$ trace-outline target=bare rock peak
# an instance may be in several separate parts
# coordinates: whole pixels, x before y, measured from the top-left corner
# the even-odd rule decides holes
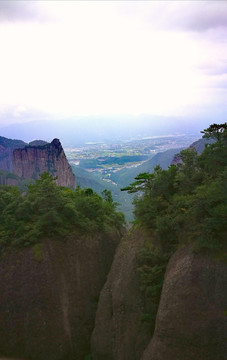
[[[56,146],[62,146],[60,140],[56,138],[54,139],[52,139],[54,140],[50,143]]]
[[[18,140],[13,140],[0,137],[0,169],[8,172],[12,172],[18,176],[25,179],[31,178],[34,179],[38,179],[43,172],[49,172],[52,176],[57,177],[56,183],[60,186],[64,186],[72,188],[75,188],[75,177],[65,155],[63,148],[59,139],[55,138],[51,143],[41,140],[34,140],[28,144]]]

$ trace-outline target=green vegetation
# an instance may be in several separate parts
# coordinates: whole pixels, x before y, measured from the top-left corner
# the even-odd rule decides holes
[[[215,143],[207,145],[200,157],[193,148],[183,150],[179,155],[183,162],[177,165],[171,165],[167,170],[163,170],[160,166],[156,166],[153,173],[143,173],[138,175],[133,183],[122,190],[139,194],[134,200],[136,224],[149,230],[152,236],[152,244],[147,244],[138,257],[138,267],[141,277],[141,289],[144,294],[145,308],[144,319],[151,320],[151,326],[153,326],[162,286],[164,273],[170,256],[180,246],[187,243],[191,243],[194,251],[211,253],[215,255],[226,254],[227,221],[227,123],[219,125],[214,124],[203,131],[204,137],[216,139]]]
[[[157,154],[151,159],[145,162],[137,167],[129,168],[125,168],[119,171],[111,173],[107,180],[103,179],[103,175],[99,172],[90,172],[83,169],[78,166],[71,164],[72,170],[76,177],[76,183],[83,188],[91,188],[100,195],[105,188],[111,191],[113,196],[114,201],[118,202],[120,206],[119,209],[125,214],[127,221],[133,221],[133,195],[129,194],[125,192],[121,192],[121,188],[125,186],[131,182],[140,172],[152,171],[158,162],[163,168],[167,169],[173,158],[176,153],[177,149],[172,149]]]
[[[15,174],[10,172],[6,172],[2,170],[0,170],[0,186],[3,185],[16,185],[19,189],[21,191],[26,191],[28,187],[29,184],[34,183],[34,180],[30,179],[24,179],[20,177]]]
[[[43,257],[42,244],[43,243],[37,243],[33,245],[32,248],[33,254],[36,261],[41,261]]]
[[[17,187],[0,186],[0,215],[1,219],[0,228],[0,247],[1,251],[5,251],[9,246],[22,247],[37,243],[46,238],[65,240],[73,234],[95,233],[115,230],[120,231],[124,223],[124,215],[116,210],[117,204],[113,201],[111,193],[107,190],[104,192],[102,197],[95,193],[90,189],[82,189],[78,187],[73,191],[67,188],[57,186],[53,179],[48,173],[44,173],[39,180],[32,184],[28,185],[28,189],[26,194],[20,192]],[[35,253],[39,257],[39,249],[35,248]]]
[[[84,169],[92,169],[90,168],[96,169],[108,167],[114,165],[125,165],[129,163],[131,163],[140,162],[148,159],[149,158],[145,155],[123,155],[125,156],[120,156],[116,157],[112,156],[110,157],[108,156],[100,157],[96,159],[84,159],[80,160],[80,167]]]
[[[167,170],[163,170],[160,166],[156,166],[152,174],[146,173],[141,174],[136,177],[136,181],[129,186],[123,189],[128,191],[129,193],[138,192],[139,196],[134,199],[136,223],[140,224],[153,231],[158,245],[165,253],[174,249],[180,244],[188,242],[194,243],[197,249],[220,250],[224,247],[224,240],[227,234],[226,226],[227,203],[227,186],[226,182],[227,170],[227,124],[219,125],[220,130],[217,135],[211,130],[217,127],[216,123],[209,128],[204,130],[205,136],[216,137],[217,141],[214,144],[208,145],[200,156],[196,152],[193,148],[188,149],[181,151],[180,156],[183,162],[176,165],[171,165]]]
[[[20,140],[14,140],[10,139],[0,136],[0,145],[4,147],[13,148],[13,149],[16,148],[25,147],[23,146],[28,145],[26,143]]]
[[[151,333],[153,333],[155,325],[155,320],[157,312],[160,299],[161,291],[164,279],[166,268],[168,261],[168,255],[163,253],[156,247],[151,244],[147,244],[139,253],[137,259],[137,268],[140,275],[140,289],[143,295],[144,305],[145,312],[142,315],[141,322],[148,322],[150,326]]]
[[[100,196],[105,189],[111,191],[114,201],[119,202],[119,208],[125,215],[128,222],[133,220],[132,210],[133,212],[133,207],[132,203],[133,197],[126,193],[120,191],[120,187],[118,184],[114,184],[112,181],[108,181],[104,180],[101,174],[96,172],[89,172],[75,165],[71,165],[73,172],[76,177],[76,183],[82,188],[92,188],[94,192],[98,193]]]

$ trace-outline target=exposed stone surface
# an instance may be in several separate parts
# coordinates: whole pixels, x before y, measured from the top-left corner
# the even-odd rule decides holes
[[[57,177],[56,183],[61,186],[67,186],[65,187],[75,188],[75,177],[67,160],[61,144],[59,140],[55,139],[50,143],[40,140],[36,140],[26,145],[23,141],[8,139],[0,136],[0,170],[13,173],[20,177],[22,179],[38,179],[43,172],[48,172],[53,176]],[[7,179],[7,181],[2,178],[1,184],[12,185],[17,185],[17,181]]]
[[[75,188],[75,177],[69,164],[67,160],[63,149],[59,140],[55,138],[50,144],[35,146],[28,146],[21,149],[15,149],[13,152],[13,172],[22,178],[27,178],[38,179],[40,175],[44,172],[48,172],[52,175],[57,177],[56,183],[61,186],[67,186],[65,187]]]
[[[214,143],[214,140],[212,139],[208,139],[202,138],[194,142],[190,145],[189,149],[193,149],[194,148],[199,155],[202,153],[205,148],[206,144],[210,144]],[[183,162],[179,154],[176,154],[173,159],[171,163],[171,165],[178,165],[176,164],[180,163],[182,164]]]
[[[92,336],[92,360],[135,360],[139,359],[148,343],[151,335],[148,323],[142,323],[141,318],[144,311],[143,304],[143,300],[140,289],[139,275],[137,271],[137,256],[144,244],[146,240],[145,234],[139,231],[134,231],[125,238],[119,245],[107,280],[101,292],[97,311],[96,315],[95,326]]]
[[[93,327],[99,294],[104,283],[112,261],[113,255],[120,237],[116,236],[73,238],[67,242],[45,240],[43,244],[10,253],[0,259],[0,356],[37,360],[49,360],[72,359],[83,360],[90,351],[90,338]]]
[[[140,360],[222,360],[226,359],[227,349],[226,347],[227,343],[226,305],[227,285],[227,266],[223,262],[219,262],[204,255],[203,256],[193,255],[188,247],[177,251],[171,258],[167,269],[159,307],[154,335],[149,345]]]

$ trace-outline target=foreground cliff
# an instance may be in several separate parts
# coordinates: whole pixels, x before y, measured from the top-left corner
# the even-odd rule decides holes
[[[73,359],[84,360],[85,356],[90,353],[90,338],[93,327],[98,298],[109,269],[115,248],[119,240],[118,235],[108,236],[99,236],[74,237],[66,242],[49,240],[19,251],[12,250],[10,254],[5,255],[0,261],[0,355],[4,356],[38,360]]]
[[[123,360],[127,359],[134,360],[139,359],[150,339],[151,334],[149,324],[142,321],[142,316],[145,311],[144,300],[140,288],[140,280],[138,270],[137,256],[144,245],[148,238],[146,234],[140,231],[134,231],[126,236],[120,244],[115,255],[113,263],[107,280],[101,292],[97,311],[96,315],[95,326],[92,337],[92,359],[97,360]]]
[[[153,337],[141,360],[174,360],[178,359],[185,360],[222,360],[226,359],[227,349],[227,332],[226,309],[227,283],[227,264],[205,255],[194,255],[189,248],[185,248],[178,251],[174,254],[169,263],[165,278],[161,299],[157,316],[155,332]]]
[[[13,150],[13,157],[12,161],[13,165],[13,172],[17,175],[22,178],[27,178],[38,179],[41,174],[45,172],[49,172],[52,176],[57,177],[56,181],[58,185],[73,188],[75,188],[75,177],[69,164],[67,160],[63,149],[59,140],[55,138],[50,144],[40,145],[32,145],[22,148]]]
[[[92,354],[94,360],[174,360],[178,359],[183,360],[224,360],[227,352],[226,343],[227,328],[226,319],[227,271],[227,266],[223,263],[205,255],[196,255],[187,247],[176,252],[170,259],[165,278],[157,317],[155,331],[153,337],[150,330],[149,322],[143,321],[143,315],[146,309],[140,287],[140,281],[138,273],[138,266],[136,260],[147,239],[143,234],[138,232],[133,234],[125,241],[120,244],[116,253],[112,267],[106,283],[103,288],[100,296],[92,339]]]

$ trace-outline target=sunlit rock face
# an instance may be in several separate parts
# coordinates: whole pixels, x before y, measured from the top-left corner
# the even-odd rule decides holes
[[[174,360],[178,359],[183,360],[222,360],[226,359],[227,347],[226,334],[227,334],[226,311],[227,279],[227,268],[223,261],[218,261],[205,255],[195,255],[188,248],[177,250],[170,260],[165,277],[160,304],[156,320],[156,326],[153,338],[142,356],[141,360]]]
[[[60,142],[58,139],[54,139],[52,142],[44,145],[37,145],[27,146],[23,148],[13,150],[13,156],[12,160],[13,166],[13,172],[22,178],[27,178],[38,179],[40,175],[44,172],[48,172],[55,177],[57,177],[56,182],[59,186],[64,186],[72,188],[76,187],[75,177],[69,164],[66,158],[64,151]]]

